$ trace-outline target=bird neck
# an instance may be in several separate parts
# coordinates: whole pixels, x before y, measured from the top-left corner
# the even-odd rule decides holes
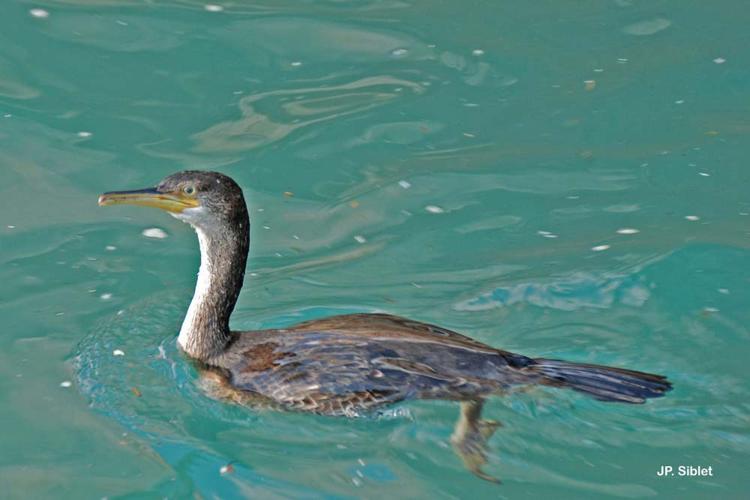
[[[246,212],[237,223],[223,227],[195,227],[200,246],[201,262],[194,295],[179,333],[178,344],[189,355],[202,361],[206,361],[222,352],[230,341],[229,319],[237,301],[243,283],[249,243],[249,222]]]

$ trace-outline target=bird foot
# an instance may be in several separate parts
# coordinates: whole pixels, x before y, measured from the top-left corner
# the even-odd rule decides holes
[[[457,455],[461,458],[467,469],[480,478],[495,483],[500,483],[499,479],[484,472],[481,468],[487,463],[488,449],[487,442],[502,424],[498,421],[481,419],[479,415],[481,411],[481,403],[470,402],[462,404],[462,412],[451,439],[451,443]]]

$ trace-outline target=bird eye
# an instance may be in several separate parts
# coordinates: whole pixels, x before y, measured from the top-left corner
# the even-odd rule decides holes
[[[185,193],[189,195],[193,195],[195,192],[195,187],[191,185],[192,186],[187,186],[183,189]]]

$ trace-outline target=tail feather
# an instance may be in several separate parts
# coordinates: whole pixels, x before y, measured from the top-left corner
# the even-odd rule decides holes
[[[636,371],[599,365],[575,363],[558,360],[540,358],[536,360],[532,368],[543,376],[542,383],[547,385],[570,388],[579,392],[585,393],[599,400],[637,404],[642,403],[649,398],[660,397],[672,388],[672,384],[663,376]]]

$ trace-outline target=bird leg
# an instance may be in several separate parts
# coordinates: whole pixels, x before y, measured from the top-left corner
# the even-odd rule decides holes
[[[500,480],[483,472],[481,468],[487,463],[487,442],[501,424],[500,422],[481,419],[481,413],[484,403],[484,399],[461,401],[461,412],[453,433],[451,437],[451,443],[467,468],[475,475],[485,480],[499,484]]]

